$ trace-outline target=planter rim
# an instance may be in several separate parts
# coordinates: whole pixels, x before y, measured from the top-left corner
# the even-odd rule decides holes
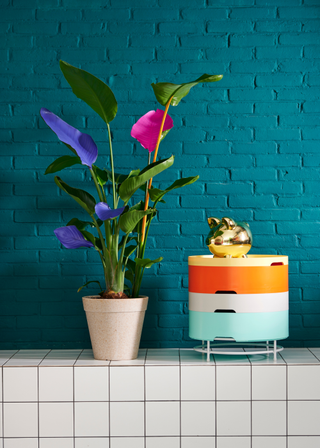
[[[95,295],[96,296],[86,296],[82,297],[83,305],[85,311],[88,312],[111,313],[136,312],[141,312],[147,309],[148,300],[148,296],[141,296],[138,298],[111,299],[104,299],[99,296]]]

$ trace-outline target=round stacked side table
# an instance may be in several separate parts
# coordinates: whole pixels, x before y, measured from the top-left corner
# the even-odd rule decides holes
[[[288,257],[273,255],[249,255],[245,258],[221,258],[205,255],[188,257],[189,273],[189,335],[191,339],[202,340],[202,345],[194,348],[198,351],[206,353],[209,361],[211,354],[266,354],[273,353],[276,359],[276,353],[284,348],[277,345],[277,341],[288,337],[289,333],[288,321],[289,305],[288,282]],[[232,341],[248,347],[246,352],[233,351],[222,351],[226,342],[210,345],[211,341]],[[273,340],[273,344],[268,343]]]

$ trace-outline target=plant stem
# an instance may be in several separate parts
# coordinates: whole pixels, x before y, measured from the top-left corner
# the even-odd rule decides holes
[[[156,147],[154,153],[153,163],[156,162],[159,146],[163,129],[167,113],[173,96],[172,95],[166,105],[161,124],[158,136]],[[143,243],[144,242],[145,232],[146,220],[146,216],[144,216],[142,223],[142,227],[141,234],[142,232],[141,238],[141,242]],[[148,208],[149,198],[149,191],[148,191],[147,192],[147,196],[145,202],[144,210],[145,212]],[[149,181],[149,183],[148,190],[150,189],[151,189],[152,183],[152,177]]]
[[[116,206],[116,197],[115,186],[114,169],[113,154],[112,145],[111,132],[109,123],[107,123],[108,131],[109,142],[110,152],[110,158],[111,164],[112,178],[113,196],[113,207],[115,210]]]
[[[100,190],[100,187],[93,169],[90,169],[90,172],[94,181],[99,197],[100,201],[102,202],[106,202],[106,196],[103,188],[102,186]],[[106,241],[107,247],[110,251],[111,241],[111,231],[110,222],[106,220],[104,223],[106,237]],[[101,192],[102,189],[102,194]]]
[[[101,191],[100,186],[98,182],[94,172],[93,169],[89,169],[95,184],[99,197],[99,198],[101,202],[104,202],[103,195]]]

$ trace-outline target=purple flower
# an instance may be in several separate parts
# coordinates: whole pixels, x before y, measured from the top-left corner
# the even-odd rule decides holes
[[[157,111],[152,110],[147,113],[140,118],[133,126],[131,132],[131,136],[139,141],[142,146],[147,149],[150,153],[155,150],[158,137],[164,113],[164,110],[157,109]],[[165,119],[164,127],[162,132],[170,130],[173,126],[173,120],[168,114]]]
[[[103,202],[99,202],[95,207],[95,211],[98,217],[103,221],[114,218],[120,215],[121,215],[125,208],[126,207],[122,207],[117,209],[111,209],[108,205],[108,204]]]
[[[58,228],[54,230],[54,232],[59,241],[67,248],[74,249],[82,247],[92,247],[94,246],[91,242],[86,240],[82,234],[77,228],[76,226],[72,225]]]
[[[91,136],[87,134],[82,133],[78,130],[68,124],[60,118],[45,108],[41,108],[40,113],[42,117],[46,123],[56,134],[59,139],[63,142],[69,145],[74,149],[81,160],[82,164],[88,166],[91,170],[92,164],[96,161],[98,154],[98,150],[96,145]]]

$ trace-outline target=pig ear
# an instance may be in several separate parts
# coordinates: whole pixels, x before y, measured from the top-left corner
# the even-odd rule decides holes
[[[222,219],[222,223],[224,223],[227,227],[229,229],[233,229],[236,225],[236,224],[231,218],[225,217],[223,218]]]
[[[211,217],[207,218],[208,224],[211,229],[219,225],[220,223],[221,225],[221,222],[219,218]]]

